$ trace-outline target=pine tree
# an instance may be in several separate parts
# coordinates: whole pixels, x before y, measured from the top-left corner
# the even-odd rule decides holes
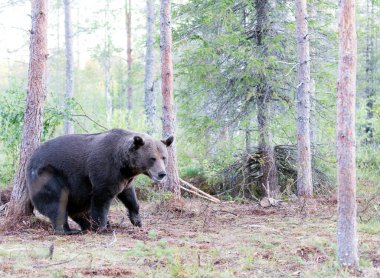
[[[298,56],[297,106],[297,141],[298,157],[297,186],[297,192],[299,196],[313,196],[313,191],[311,161],[310,124],[310,110],[311,106],[310,101],[310,65],[309,42],[309,38],[307,18],[308,18],[306,0],[296,0],[296,16],[297,34]]]
[[[160,21],[160,38],[161,60],[161,88],[163,100],[162,99],[163,105],[163,134],[165,138],[175,134],[175,129],[176,117],[174,107],[173,76],[172,47],[171,16],[171,0],[161,0]],[[176,199],[180,199],[180,189],[178,169],[176,155],[176,145],[174,141],[168,149],[167,174],[167,179],[164,183],[164,188],[173,192]]]
[[[275,160],[274,149],[272,139],[272,135],[269,124],[270,112],[270,105],[273,92],[264,73],[260,73],[258,78],[260,81],[256,88],[257,112],[257,119],[259,131],[259,148],[263,156],[262,175],[262,183],[266,191],[266,196],[273,197],[279,193],[279,189],[277,171]],[[267,0],[255,0],[256,18],[256,41],[257,47],[261,50],[263,55],[266,56],[267,50],[265,43],[265,38],[267,34],[269,22],[268,15],[269,4]]]
[[[154,134],[156,130],[155,118],[156,112],[155,96],[154,87],[154,53],[153,49],[154,37],[154,23],[155,13],[154,4],[154,0],[146,0],[147,23],[146,30],[147,31],[145,65],[145,72],[144,87],[145,97],[144,102],[146,117],[147,126],[147,130],[148,134]]]
[[[132,109],[133,105],[133,92],[131,83],[132,79],[131,77],[132,69],[132,55],[131,34],[131,0],[126,0],[125,7],[126,22],[127,42],[127,105],[128,113],[130,113]]]
[[[341,265],[354,268],[358,268],[358,253],[356,219],[357,210],[356,199],[356,166],[355,162],[356,156],[355,149],[356,145],[355,130],[355,108],[356,86],[357,47],[355,11],[355,0],[341,0],[339,3],[339,51],[338,72],[337,95],[337,159],[338,167],[337,171],[338,193],[338,220],[337,231],[338,253],[338,260]]]
[[[73,97],[74,87],[74,69],[73,46],[73,35],[71,15],[71,0],[64,0],[65,20],[65,37],[66,71],[65,96],[65,101],[66,105],[68,104],[67,100]],[[73,123],[68,120],[64,120],[64,134],[70,134],[74,133]]]
[[[14,179],[14,185],[9,206],[8,216],[13,217],[30,215],[33,210],[29,197],[26,182],[25,174],[28,161],[34,151],[38,146],[40,142],[42,127],[42,119],[44,103],[46,96],[46,89],[47,59],[48,55],[47,46],[47,0],[32,0],[32,25],[30,41],[30,56],[28,76],[28,85],[25,111],[21,145],[20,150],[19,166]]]

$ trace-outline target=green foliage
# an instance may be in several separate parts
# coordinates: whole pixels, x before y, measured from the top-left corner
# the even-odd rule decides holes
[[[195,145],[195,154],[189,153],[183,154],[182,158],[188,156],[199,161],[206,161],[210,164],[217,165],[205,169],[206,172],[214,172],[229,160],[225,157],[244,148],[244,130],[254,129],[256,97],[256,87],[262,82],[258,75],[264,75],[273,91],[276,109],[273,109],[273,132],[286,139],[286,143],[294,140],[295,123],[294,114],[288,113],[290,105],[286,103],[290,97],[292,88],[290,84],[294,82],[294,64],[282,61],[295,59],[295,40],[288,40],[295,35],[290,27],[283,32],[272,31],[265,39],[266,52],[256,44],[255,25],[256,12],[252,1],[200,1],[194,0],[178,7],[175,11],[175,19],[179,26],[173,31],[177,47],[180,51],[180,59],[177,65],[181,86],[175,98],[180,107],[178,114],[180,127],[186,135],[187,141]],[[289,16],[289,10],[270,9],[271,21],[277,22],[278,18],[285,18]],[[253,139],[257,137],[257,132],[252,132]],[[202,149],[198,146],[207,146]]]
[[[378,235],[380,232],[380,219],[374,219],[367,222],[360,222],[358,226],[358,230],[361,232],[368,234],[374,235]]]
[[[246,131],[250,131],[251,148],[257,147],[259,134],[257,124],[257,87],[263,82],[259,76],[264,76],[273,93],[270,103],[270,127],[275,145],[294,145],[296,141],[296,123],[295,101],[297,64],[296,29],[294,14],[294,1],[269,1],[268,18],[268,32],[264,35],[263,47],[257,44],[255,1],[241,0],[190,0],[173,5],[173,23],[175,84],[174,88],[178,126],[176,134],[177,152],[181,176],[188,178],[200,177],[212,185],[219,172],[232,162],[237,155],[246,151]],[[143,97],[145,38],[142,24],[132,24],[133,55],[132,76],[127,81],[125,54],[125,39],[120,40],[120,18],[124,19],[124,5],[111,0],[83,11],[75,26],[78,41],[75,67],[75,99],[63,100],[64,84],[65,51],[58,33],[48,60],[48,88],[50,92],[45,109],[43,132],[43,139],[62,134],[62,119],[73,121],[76,133],[91,133],[114,127],[119,127],[143,132],[146,130]],[[335,138],[337,54],[337,2],[329,0],[309,0],[308,5],[308,16],[311,62],[311,75],[314,85],[314,114],[315,151],[318,158],[317,167],[335,177]],[[357,131],[358,177],[377,181],[380,174],[378,144],[368,145],[365,129],[370,124],[374,130],[374,138],[380,138],[380,107],[377,99],[379,55],[375,50],[371,60],[375,66],[372,83],[368,83],[366,55],[368,36],[377,33],[379,29],[377,22],[379,1],[374,1],[374,17],[369,16],[366,1],[357,4],[358,34]],[[0,89],[4,92],[0,97],[0,119],[3,130],[0,136],[0,184],[9,183],[16,164],[21,135],[25,93],[23,86],[9,85],[10,80],[24,80],[27,76],[27,63],[18,63],[9,51],[9,64],[2,63]],[[106,124],[105,70],[109,70],[111,77],[110,89],[113,109],[111,122]],[[161,198],[154,191],[149,180],[137,181],[136,186],[147,199]],[[369,87],[375,91],[372,119],[368,119],[366,91]],[[133,111],[127,111],[126,105],[126,85],[133,85]],[[158,86],[156,83],[157,101],[157,124],[160,125],[161,106]],[[137,1],[133,12],[137,18],[146,12]],[[52,6],[56,15],[62,13],[62,3],[55,1]],[[156,29],[156,68],[159,63],[159,35]],[[82,43],[94,39],[84,55]],[[87,5],[77,3],[79,8]],[[159,80],[159,71],[154,78]]]
[[[130,250],[128,250],[125,254],[127,257],[132,256],[142,256],[140,257],[149,256],[153,256],[160,259],[163,258],[168,261],[172,261],[173,259],[173,251],[165,240],[159,240],[155,246],[148,246],[143,242],[140,241],[136,243],[134,248]]]
[[[200,177],[204,175],[204,168],[200,167],[202,166],[198,164],[191,164],[193,165],[188,165],[181,167],[180,172],[180,176],[184,178],[189,178]]]
[[[24,117],[26,92],[24,88],[17,84],[13,84],[9,89],[2,94],[0,94],[0,124],[2,127],[4,132],[0,132],[0,186],[9,184],[12,178],[17,165],[19,149],[21,142],[23,121]],[[69,100],[70,104],[68,109],[64,110],[54,104],[48,102],[45,106],[43,118],[42,139],[40,140],[44,141],[52,137],[55,132],[57,127],[61,125],[63,118],[71,118],[72,110],[70,109],[74,109],[74,100]]]

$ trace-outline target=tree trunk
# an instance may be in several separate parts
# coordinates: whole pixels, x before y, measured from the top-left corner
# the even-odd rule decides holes
[[[110,59],[109,57],[105,57],[104,64],[103,63],[104,70],[105,86],[106,106],[106,115],[107,127],[110,127],[111,123],[113,108],[111,90],[111,78],[110,67],[111,67],[110,63]]]
[[[155,98],[154,85],[154,53],[153,49],[154,37],[154,20],[155,16],[154,5],[154,0],[147,0],[146,4],[147,18],[147,24],[146,28],[147,32],[146,48],[145,67],[145,77],[144,84],[145,98],[144,102],[146,115],[147,130],[148,134],[153,135],[156,131],[156,118],[155,120],[156,112]]]
[[[297,97],[297,145],[298,155],[297,159],[298,163],[297,172],[297,192],[298,196],[303,196],[312,197],[313,191],[311,161],[310,127],[310,66],[309,39],[307,17],[307,7],[306,0],[296,0],[296,15],[297,35],[298,57],[298,74]]]
[[[126,0],[125,7],[126,21],[127,41],[127,108],[129,112],[131,112],[133,105],[133,94],[131,82],[132,81],[131,77],[132,61],[132,56],[131,35],[131,0]]]
[[[109,0],[106,0],[106,7],[104,11],[105,20],[104,21],[106,25],[105,30],[105,34],[104,51],[101,58],[103,66],[104,74],[104,79],[106,103],[106,118],[107,126],[110,127],[112,118],[113,110],[113,104],[111,92],[111,51],[110,32],[109,13],[110,9],[109,4]]]
[[[161,61],[161,88],[163,100],[163,132],[164,138],[175,134],[175,122],[176,120],[174,108],[173,77],[172,48],[171,16],[171,4],[170,0],[161,0],[160,21],[160,39]],[[168,149],[168,158],[167,169],[168,177],[164,184],[164,188],[174,192],[175,198],[180,199],[180,187],[176,155],[176,145],[175,140]]]
[[[66,74],[65,93],[64,98],[65,96],[65,101],[66,109],[69,109],[67,100],[73,97],[74,87],[74,69],[73,46],[73,35],[71,15],[71,0],[64,0],[65,20],[65,40],[66,62]],[[64,122],[64,134],[70,134],[74,133],[74,127],[71,121],[66,119]]]
[[[265,79],[261,79],[263,85],[259,85],[257,89],[257,109],[258,107],[257,117],[259,133],[259,150],[261,151],[263,159],[262,170],[262,184],[268,197],[272,197],[276,196],[279,192],[278,178],[277,173],[277,167],[275,161],[274,146],[273,148],[272,135],[269,126],[269,104],[272,93],[269,88],[265,85]]]
[[[313,164],[313,155],[315,155],[315,151],[317,140],[317,125],[318,125],[316,117],[316,112],[315,87],[315,83],[314,79],[311,79],[310,82],[310,141],[312,153],[312,166]]]
[[[366,119],[366,125],[365,130],[366,134],[366,138],[365,142],[368,144],[373,144],[374,140],[374,130],[372,120],[373,122],[374,110],[374,98],[375,94],[374,85],[375,58],[374,51],[374,41],[373,26],[374,22],[373,15],[373,0],[367,0],[367,19],[366,42],[366,51],[365,55],[366,59],[365,73],[366,83],[365,87],[366,103],[366,112],[367,110]]]
[[[358,254],[356,220],[357,209],[356,202],[356,181],[355,148],[356,144],[355,131],[355,106],[356,84],[357,44],[355,21],[355,0],[341,0],[339,3],[339,53],[338,72],[337,95],[337,159],[338,167],[337,171],[338,191],[338,219],[337,228],[338,260],[341,265],[354,268],[358,268]]]
[[[28,76],[28,89],[27,94],[21,145],[20,150],[19,166],[14,179],[14,185],[9,206],[8,215],[13,217],[30,215],[33,210],[28,193],[25,174],[28,161],[34,151],[38,146],[40,142],[43,120],[42,122],[43,111],[43,107],[46,96],[46,70],[48,53],[47,50],[47,0],[32,0],[32,25],[30,41],[30,58]]]
[[[256,89],[256,97],[258,113],[257,111],[257,117],[259,132],[259,148],[263,155],[262,176],[262,183],[268,197],[273,197],[279,193],[279,189],[277,172],[277,168],[275,162],[274,150],[270,128],[269,129],[270,104],[273,92],[272,91],[265,75],[261,73],[259,76],[259,84]],[[268,7],[268,0],[255,0],[256,18],[256,41],[258,48],[262,50],[263,55],[265,60],[267,49],[263,40],[267,34],[269,22],[267,17]]]

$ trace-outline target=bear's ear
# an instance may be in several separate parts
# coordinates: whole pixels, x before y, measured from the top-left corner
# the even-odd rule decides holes
[[[133,141],[134,139],[133,144],[136,149],[144,145],[145,143],[142,137],[138,136],[134,136]]]
[[[170,136],[165,140],[161,140],[162,144],[163,143],[168,147],[172,144],[174,140],[174,136],[170,135],[172,136]]]

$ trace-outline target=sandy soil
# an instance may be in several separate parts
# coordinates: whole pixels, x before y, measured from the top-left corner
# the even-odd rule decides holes
[[[220,204],[214,204],[196,199],[187,199],[183,208],[177,209],[155,203],[141,203],[141,210],[144,228],[133,227],[120,204],[114,204],[110,216],[113,232],[106,234],[90,233],[72,236],[55,236],[51,234],[50,224],[35,219],[32,227],[3,232],[0,236],[0,277],[7,277],[332,277],[343,276],[380,277],[380,231],[373,229],[366,223],[359,227],[359,241],[361,261],[361,273],[352,273],[339,269],[336,263],[335,242],[336,204],[334,200],[318,199],[306,202],[284,203],[280,207],[261,208],[258,204],[250,203],[224,202]]]

